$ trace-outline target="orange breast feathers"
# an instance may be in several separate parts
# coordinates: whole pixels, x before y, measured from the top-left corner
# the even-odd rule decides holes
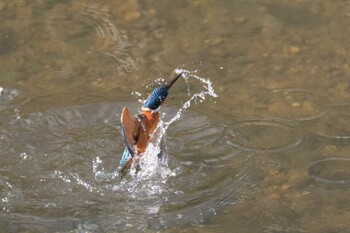
[[[157,127],[159,120],[159,112],[145,111],[143,111],[142,114],[138,114],[139,122],[136,127],[135,132],[137,136],[136,145],[136,150],[139,155],[143,153],[146,149],[148,145],[150,139],[154,131]]]
[[[139,155],[145,152],[152,135],[157,127],[159,120],[159,112],[155,111],[145,110],[139,114],[135,116],[131,115],[126,107],[122,110],[121,119],[123,136],[123,140],[129,151],[133,151],[134,153],[129,153],[133,156],[136,152]]]

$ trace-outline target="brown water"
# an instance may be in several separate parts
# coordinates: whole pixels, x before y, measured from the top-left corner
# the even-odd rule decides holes
[[[19,0],[0,0],[0,209],[0,232],[230,232],[240,233],[261,232],[268,233],[289,232],[350,232],[350,80],[349,39],[350,3],[342,0],[332,1],[169,1]],[[179,120],[169,126],[166,142],[169,156],[169,167],[159,166],[157,172],[149,177],[120,179],[116,171],[123,147],[119,130],[119,115],[122,108],[127,105],[134,113],[140,105],[138,99],[144,99],[155,86],[159,77],[167,79],[174,68],[197,70],[197,75],[212,81],[218,98],[207,97],[203,102],[194,100]],[[162,109],[167,120],[196,92],[204,89],[202,83],[190,78],[187,83],[178,81]]]

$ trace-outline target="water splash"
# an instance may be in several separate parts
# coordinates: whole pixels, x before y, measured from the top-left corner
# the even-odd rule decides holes
[[[112,180],[116,178],[119,174],[117,171],[113,172],[110,173],[105,171],[102,160],[98,157],[96,157],[93,161],[93,171],[95,180],[99,182]]]
[[[203,78],[196,75],[196,71],[192,71],[180,69],[175,69],[175,73],[179,73],[183,72],[183,76],[184,78],[188,83],[189,78],[193,78],[199,81],[203,84],[204,90],[200,92],[194,94],[190,99],[186,101],[173,118],[167,122],[164,123],[165,129],[165,130],[173,123],[181,117],[184,110],[188,109],[193,101],[199,99],[200,102],[203,102],[206,98],[206,96],[217,97],[218,97],[212,85],[212,82],[208,79]]]
[[[151,178],[152,176],[157,175],[165,182],[166,177],[172,174],[170,169],[167,166],[168,154],[167,156],[165,142],[166,129],[164,126],[165,124],[161,118],[158,125],[158,126],[152,136],[149,144],[145,152],[140,159],[140,167],[143,168],[139,171],[138,178],[142,180]]]
[[[20,94],[18,90],[9,88],[5,88],[0,86],[0,111],[8,107],[8,103],[14,100]]]
[[[167,167],[168,154],[167,156],[165,141],[166,137],[166,133],[170,125],[180,119],[184,111],[190,107],[192,103],[197,101],[201,102],[205,101],[207,96],[215,98],[219,96],[216,94],[211,81],[202,77],[197,76],[196,73],[198,71],[192,71],[180,69],[175,69],[174,72],[178,74],[182,73],[182,76],[188,84],[190,78],[197,79],[201,84],[202,82],[204,90],[196,93],[191,96],[191,92],[188,92],[191,97],[187,100],[171,119],[167,121],[160,120],[157,128],[152,136],[149,144],[143,156],[141,157],[140,162],[141,170],[138,175],[138,178],[142,180],[147,179],[151,177],[156,174],[161,178],[164,179],[168,176],[172,176],[177,175]],[[160,161],[158,157],[154,155],[162,155]]]
[[[36,208],[42,213],[39,217],[44,220],[42,224],[49,228],[49,220],[53,219],[59,225],[64,225],[62,218],[57,219],[55,214],[59,212],[73,227],[77,224],[101,223],[101,232],[110,228],[127,230],[139,228],[157,230],[157,229],[188,224],[204,223],[220,212],[223,206],[237,203],[252,193],[252,187],[250,163],[243,164],[244,155],[238,156],[231,146],[224,142],[226,126],[215,123],[215,119],[210,118],[203,114],[199,114],[194,111],[184,112],[171,128],[165,129],[164,123],[169,122],[182,106],[177,107],[165,105],[162,110],[164,115],[156,132],[161,138],[155,136],[148,151],[149,160],[140,161],[146,163],[138,174],[132,173],[121,180],[116,169],[117,152],[123,145],[114,140],[115,135],[116,115],[125,106],[135,109],[140,105],[135,101],[130,102],[90,104],[60,108],[24,118],[3,129],[5,133],[13,136],[13,142],[18,144],[18,139],[25,140],[19,142],[34,145],[30,152],[19,147],[15,154],[28,153],[28,160],[17,158],[14,163],[22,165],[14,178],[21,182],[14,182],[10,179],[5,179],[12,187],[16,188],[17,183],[30,182],[31,186],[19,186],[19,193],[4,182],[0,198],[2,211],[18,212]],[[171,149],[168,162],[166,157],[159,161],[156,155],[162,147],[162,143],[167,145]],[[69,219],[73,212],[80,214],[74,219]],[[6,154],[12,147],[12,143],[4,149]],[[1,169],[1,176],[6,177],[8,173]],[[191,84],[199,84],[196,80],[190,78]],[[61,125],[52,119],[63,119]],[[182,93],[182,98],[189,99],[186,93]],[[172,138],[165,144],[165,136]],[[190,104],[192,108],[196,103],[194,99]],[[44,136],[46,140],[45,145],[41,144]],[[20,128],[19,134],[11,134]],[[209,142],[211,148],[202,145]],[[111,125],[104,124],[107,118]],[[28,221],[21,216],[19,221]],[[201,85],[196,85],[192,90],[197,89]],[[206,101],[211,98],[205,95]],[[248,166],[246,172],[241,171]],[[5,168],[9,166],[5,161]],[[11,166],[9,171],[15,170]],[[175,145],[176,149],[171,148]]]
[[[168,159],[166,143],[166,133],[170,125],[172,124],[181,118],[185,110],[189,108],[193,103],[204,102],[207,97],[218,97],[210,80],[196,75],[197,71],[193,71],[181,69],[175,69],[174,73],[182,73],[182,77],[185,79],[186,83],[189,83],[191,78],[197,80],[203,85],[203,89],[193,94],[188,88],[188,94],[190,97],[177,111],[174,116],[170,118],[170,120],[163,121],[165,114],[163,114],[157,127],[151,138],[148,146],[144,154],[141,156],[139,164],[142,169],[138,173],[133,165],[130,170],[129,176],[134,177],[131,186],[124,182],[119,183],[126,190],[132,189],[129,192],[135,191],[134,182],[138,182],[147,180],[151,180],[155,178],[162,183],[165,184],[168,177],[176,176],[179,170],[173,170],[168,167]],[[114,180],[118,175],[117,171],[110,173],[105,171],[101,159],[98,156],[93,162],[93,172],[96,181],[100,182]],[[140,97],[140,93],[134,92],[137,97]],[[156,82],[165,81],[158,78]],[[129,179],[127,183],[131,183]]]

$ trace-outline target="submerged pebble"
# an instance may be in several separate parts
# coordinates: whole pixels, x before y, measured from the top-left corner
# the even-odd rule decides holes
[[[291,46],[293,47],[290,47],[290,52],[293,54],[298,54],[300,52],[300,48],[295,46]]]

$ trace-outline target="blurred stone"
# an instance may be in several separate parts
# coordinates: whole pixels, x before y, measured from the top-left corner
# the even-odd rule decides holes
[[[307,113],[315,112],[316,110],[314,104],[309,101],[306,101],[304,102],[302,108],[303,106],[303,111]]]
[[[301,104],[299,102],[295,102],[291,105],[294,107],[299,107]]]
[[[124,20],[127,21],[127,22],[136,20],[140,18],[141,14],[140,12],[136,1],[130,0],[132,1],[126,1],[121,5],[119,9],[121,10],[124,15],[123,16]]]
[[[300,48],[295,46],[291,46],[293,47],[290,47],[290,51],[292,54],[296,54],[300,52]]]
[[[133,21],[139,19],[141,15],[140,12],[136,11],[131,11],[133,12],[129,12],[124,15],[124,20],[127,21]]]
[[[276,192],[273,193],[272,193],[268,196],[268,200],[276,200],[281,198],[281,194]]]
[[[281,192],[287,191],[290,187],[290,185],[286,184],[285,184],[281,186],[280,189]]]

